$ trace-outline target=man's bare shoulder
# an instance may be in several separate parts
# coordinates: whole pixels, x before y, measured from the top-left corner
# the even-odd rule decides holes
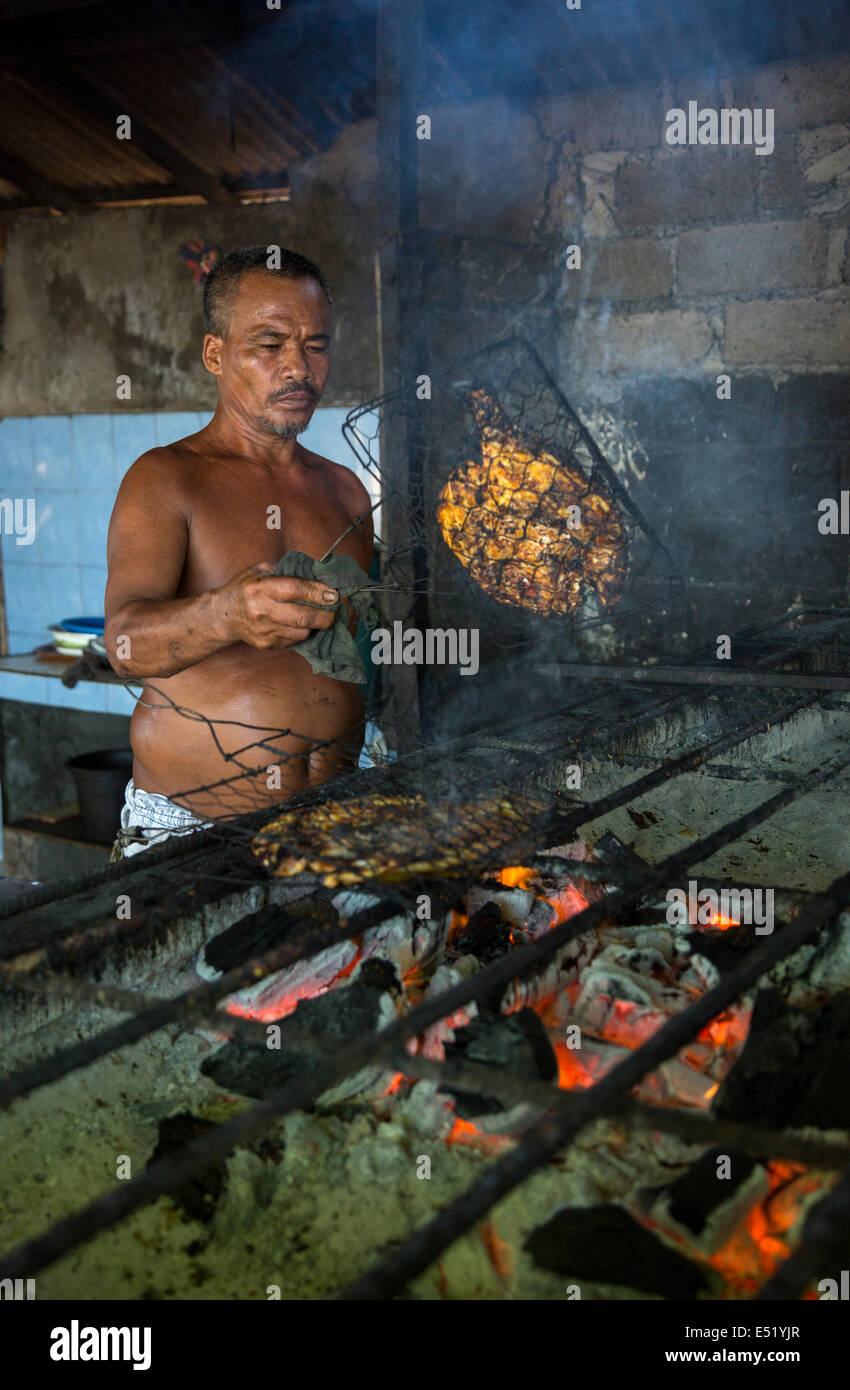
[[[321,470],[341,499],[353,506],[358,513],[371,505],[371,499],[367,490],[357,475],[351,468],[333,461],[305,448],[301,445],[303,452],[311,466]]]
[[[136,494],[146,489],[159,494],[167,492],[173,495],[182,493],[197,462],[197,453],[191,446],[187,448],[194,435],[166,445],[153,447],[139,456],[125,473],[121,486],[121,492]]]

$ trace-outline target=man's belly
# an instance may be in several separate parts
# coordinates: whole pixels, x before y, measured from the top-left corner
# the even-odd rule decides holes
[[[137,788],[166,795],[206,819],[225,817],[275,803],[354,767],[362,743],[363,707],[359,686],[314,674],[306,660],[295,651],[260,651],[239,642],[172,678],[154,678],[146,685],[132,717],[130,733],[134,758],[133,777]]]

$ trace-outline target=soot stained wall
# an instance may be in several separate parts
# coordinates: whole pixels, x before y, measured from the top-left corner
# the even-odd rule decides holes
[[[847,225],[850,202],[850,63],[837,59],[554,98],[520,110],[507,98],[433,111],[431,140],[419,143],[424,372],[515,331],[528,336],[602,447],[629,492],[676,556],[689,580],[685,610],[646,628],[649,645],[684,648],[774,615],[796,602],[846,603],[848,539],[817,533],[818,502],[848,486],[850,319]],[[12,414],[114,410],[114,376],[126,370],[134,379],[133,409],[201,409],[212,404],[213,386],[196,361],[201,332],[199,295],[176,250],[195,234],[216,245],[279,240],[323,263],[337,290],[335,360],[326,404],[352,404],[379,391],[373,256],[377,232],[375,122],[351,126],[332,151],[305,162],[294,174],[292,204],[262,209],[179,208],[21,219],[11,227],[3,270],[6,317],[0,389],[0,410]],[[776,115],[773,153],[759,157],[752,148],[671,148],[664,141],[664,112],[693,100],[711,107],[771,107]],[[717,399],[718,375],[731,377],[731,400]],[[564,252],[581,247],[581,269],[568,269]],[[607,649],[617,651],[616,625]]]

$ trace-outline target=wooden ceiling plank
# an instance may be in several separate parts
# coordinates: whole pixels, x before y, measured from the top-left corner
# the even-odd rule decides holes
[[[132,145],[189,191],[200,194],[212,203],[231,203],[232,196],[216,176],[203,169],[187,157],[171,142],[162,137],[129,109],[126,96],[108,86],[99,75],[97,83],[79,74],[75,69],[57,64],[40,62],[36,67],[16,66],[12,70],[25,76],[36,88],[48,86],[90,118],[103,122],[114,132],[117,115],[128,114],[132,122]]]
[[[73,194],[41,178],[39,174],[5,151],[0,150],[0,177],[18,187],[29,197],[35,199],[38,206],[52,207],[63,212],[71,210],[78,205]]]

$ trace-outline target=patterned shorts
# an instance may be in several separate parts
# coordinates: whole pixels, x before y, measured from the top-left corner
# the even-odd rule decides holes
[[[136,788],[132,776],[125,789],[125,801],[120,816],[121,826],[112,848],[109,862],[115,862],[144,850],[173,836],[189,834],[198,829],[210,826],[215,822],[203,820],[161,794],[147,792]]]

